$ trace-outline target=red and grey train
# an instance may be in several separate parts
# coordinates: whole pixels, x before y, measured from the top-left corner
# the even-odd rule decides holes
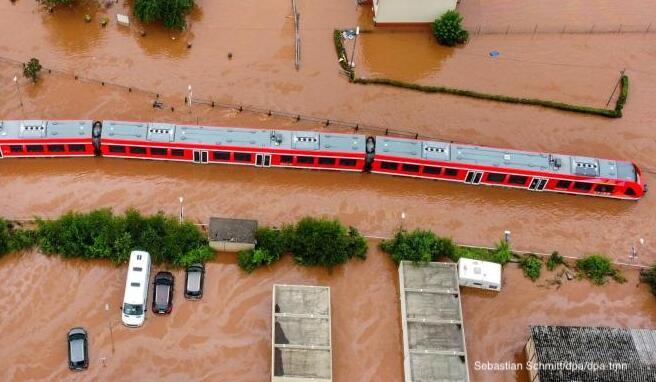
[[[0,122],[0,158],[102,156],[106,157],[177,161],[249,165],[260,167],[283,167],[363,172],[452,181],[469,184],[510,187],[539,192],[545,191],[633,200],[639,200],[646,191],[639,168],[631,162],[576,156],[511,150],[439,141],[406,139],[387,136],[369,136],[357,134],[323,133],[319,132],[216,127],[116,121],[59,121],[21,120]]]

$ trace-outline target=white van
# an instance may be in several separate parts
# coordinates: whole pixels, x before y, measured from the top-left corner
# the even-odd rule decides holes
[[[122,309],[122,321],[125,326],[132,327],[139,327],[143,325],[147,306],[147,301],[151,260],[148,252],[140,251],[132,251],[130,256],[129,265],[126,281],[126,285]]]
[[[501,290],[502,278],[502,269],[501,265],[496,263],[464,258],[460,258],[458,262],[458,269],[459,285],[464,286],[499,291]]]

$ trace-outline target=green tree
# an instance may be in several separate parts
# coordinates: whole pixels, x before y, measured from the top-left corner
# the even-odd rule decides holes
[[[626,281],[626,280],[618,269],[614,267],[612,261],[605,256],[598,254],[592,254],[576,260],[576,267],[583,277],[587,278],[595,284],[600,285],[607,283],[609,278],[611,278],[620,284]]]
[[[461,25],[463,18],[456,10],[449,10],[433,22],[432,26],[434,35],[441,45],[449,46],[453,46],[464,43],[468,40],[469,34]]]
[[[392,259],[397,263],[406,260],[415,263],[426,263],[432,261],[436,243],[438,239],[434,233],[428,230],[423,230],[417,229],[410,232],[401,230],[397,232],[393,238],[389,240],[385,240],[380,243],[380,249],[391,255]]]
[[[522,257],[520,261],[520,265],[523,271],[524,275],[534,281],[538,279],[540,275],[542,266],[542,260],[535,255],[531,254]]]
[[[23,65],[24,69],[23,73],[25,77],[31,79],[35,84],[37,81],[38,77],[40,70],[41,72],[42,67],[38,59],[34,58],[31,58],[28,62]]]
[[[136,0],[134,3],[134,14],[143,22],[149,23],[155,21],[160,21],[168,28],[172,28],[183,29],[186,25],[185,15],[191,11],[194,6],[194,0]]]

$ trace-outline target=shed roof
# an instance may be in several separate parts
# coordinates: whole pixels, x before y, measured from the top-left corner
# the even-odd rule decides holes
[[[255,244],[255,231],[257,230],[258,224],[257,220],[223,218],[214,217],[210,218],[209,231],[209,241],[226,241],[230,242]]]
[[[561,382],[580,381],[593,382],[610,381],[639,382],[656,381],[656,330],[638,329],[623,329],[603,327],[532,326],[529,332],[534,345],[537,362],[548,367],[541,367],[538,372],[540,382]],[[566,368],[565,365],[580,366]],[[594,365],[594,369],[585,365]]]

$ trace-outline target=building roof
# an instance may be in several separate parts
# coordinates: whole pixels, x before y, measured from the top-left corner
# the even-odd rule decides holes
[[[618,179],[625,179],[635,181],[636,177],[634,166],[628,162],[586,157],[544,153],[479,146],[451,143],[440,141],[415,140],[382,136],[377,136],[376,141],[376,154],[392,156],[403,158],[469,164],[492,167],[513,168],[523,170],[557,173],[561,174]]]
[[[209,227],[209,241],[223,241],[240,243],[256,244],[255,235],[258,225],[258,220],[238,219],[211,217]]]
[[[306,381],[327,382],[332,380],[332,356],[330,291],[329,287],[294,285],[273,285],[272,315],[272,380],[276,382],[288,381],[293,382]]]
[[[601,327],[534,326],[530,330],[530,337],[535,348],[536,362],[545,366],[537,371],[540,382],[569,382],[573,381],[602,382],[620,381],[625,382],[639,382],[656,381],[656,330],[638,329],[624,329]]]
[[[309,131],[298,131],[219,127],[188,125],[179,125],[160,123],[147,123],[112,121],[103,121],[103,138],[130,140],[145,140],[153,142],[162,142],[200,144],[218,146],[236,146],[248,148],[267,148],[271,149],[333,151],[364,154],[366,141],[366,136],[355,134],[321,133]]]
[[[7,139],[30,138],[34,139],[43,138],[53,139],[60,138],[90,138],[92,134],[93,121],[89,120],[74,120],[70,121],[60,120],[55,121],[35,120],[17,120],[13,121],[0,121],[0,139]]]
[[[456,264],[450,263],[431,263],[423,265],[415,265],[410,262],[405,261],[400,264],[399,270],[404,356],[405,382],[437,381],[446,382],[464,382],[469,381],[465,341]]]

